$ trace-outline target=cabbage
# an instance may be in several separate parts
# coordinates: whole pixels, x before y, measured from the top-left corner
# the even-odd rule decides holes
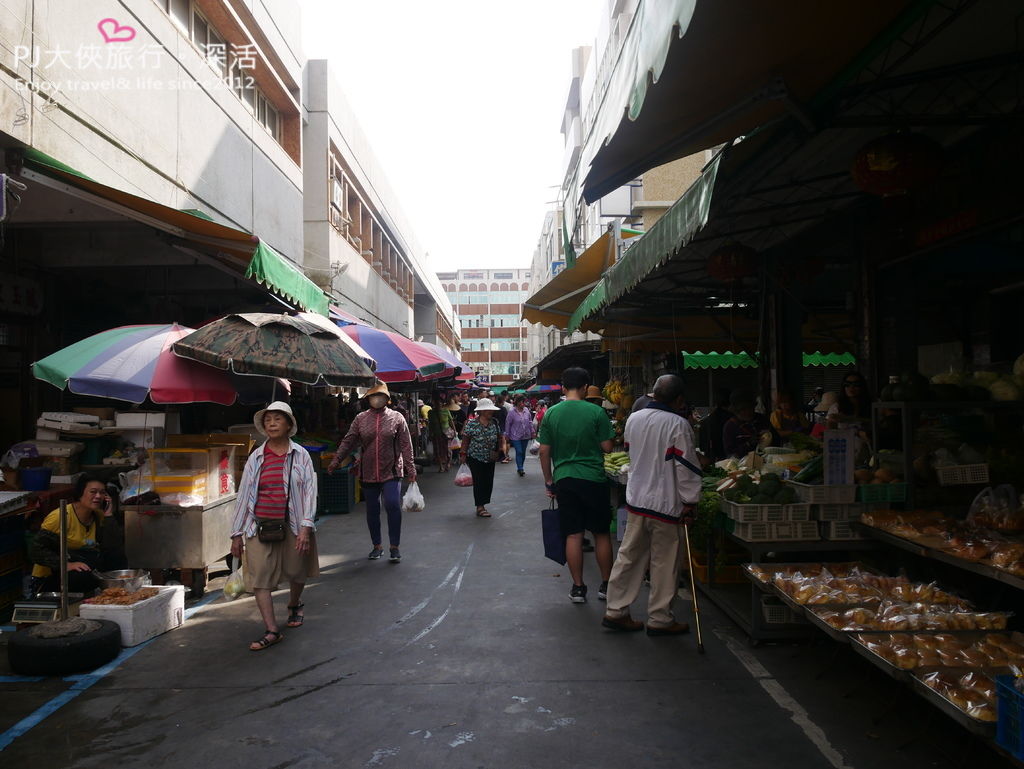
[[[1012,373],[1019,379],[1024,377],[1024,353],[1022,353],[1016,360],[1013,366]]]
[[[932,384],[951,385],[963,386],[970,382],[970,376],[964,372],[950,370],[945,372],[934,375],[930,380]]]
[[[997,379],[988,386],[994,401],[1015,401],[1022,399],[1022,391],[1015,380],[1011,377],[1005,376]]]

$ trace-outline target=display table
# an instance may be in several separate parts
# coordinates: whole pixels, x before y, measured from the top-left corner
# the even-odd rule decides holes
[[[767,640],[777,640],[801,638],[812,632],[812,626],[805,622],[786,624],[766,622],[761,599],[763,591],[753,584],[717,585],[714,579],[714,569],[708,568],[708,582],[697,582],[696,587],[745,631],[754,644]],[[726,537],[749,552],[753,563],[761,563],[767,554],[820,553],[832,553],[878,549],[881,544],[872,540],[830,540],[751,542],[737,538],[732,533],[725,533]],[[708,542],[708,554],[709,564],[715,564],[716,552],[713,535]]]
[[[135,568],[192,570],[192,594],[201,594],[205,588],[206,568],[227,556],[230,549],[236,495],[230,494],[204,506],[183,507],[167,505],[128,505],[124,506],[126,553],[129,564]]]

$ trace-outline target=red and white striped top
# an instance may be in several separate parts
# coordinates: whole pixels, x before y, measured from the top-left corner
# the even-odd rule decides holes
[[[284,484],[284,476],[287,454],[279,455],[271,451],[268,443],[264,450],[264,460],[258,483],[258,491],[253,514],[258,518],[271,519],[285,519],[286,513],[287,500]]]

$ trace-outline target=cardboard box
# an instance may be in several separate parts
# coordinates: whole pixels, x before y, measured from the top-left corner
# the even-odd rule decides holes
[[[96,407],[74,407],[73,412],[77,414],[94,416],[99,421],[110,420],[114,420],[116,410],[112,407],[108,408]]]
[[[75,412],[44,412],[40,415],[40,419],[52,422],[68,422],[98,425],[99,417],[90,414],[86,414]]]
[[[115,424],[117,428],[157,428],[166,429],[166,414],[163,412],[132,411],[134,412],[117,412],[115,418]]]
[[[117,623],[121,630],[121,642],[124,647],[135,646],[163,633],[180,626],[184,619],[184,586],[158,586],[159,594],[151,598],[128,606],[81,604],[79,612],[81,617],[91,619],[104,619]]]
[[[57,429],[37,427],[35,437],[36,440],[53,441],[59,440],[60,436],[60,431]]]

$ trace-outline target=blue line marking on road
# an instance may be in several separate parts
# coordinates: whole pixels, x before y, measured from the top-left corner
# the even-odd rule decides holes
[[[28,676],[8,675],[0,676],[0,683],[38,682],[44,680],[45,677],[41,676]]]
[[[90,673],[65,677],[64,681],[73,683],[70,688],[50,700],[0,735],[0,751],[6,749],[14,740],[23,735],[79,695],[98,682],[125,661],[154,641],[156,637],[141,644],[124,650],[111,662]],[[222,593],[218,591],[209,594],[185,612],[184,618],[188,619],[211,602]],[[28,680],[43,680],[41,677]]]

